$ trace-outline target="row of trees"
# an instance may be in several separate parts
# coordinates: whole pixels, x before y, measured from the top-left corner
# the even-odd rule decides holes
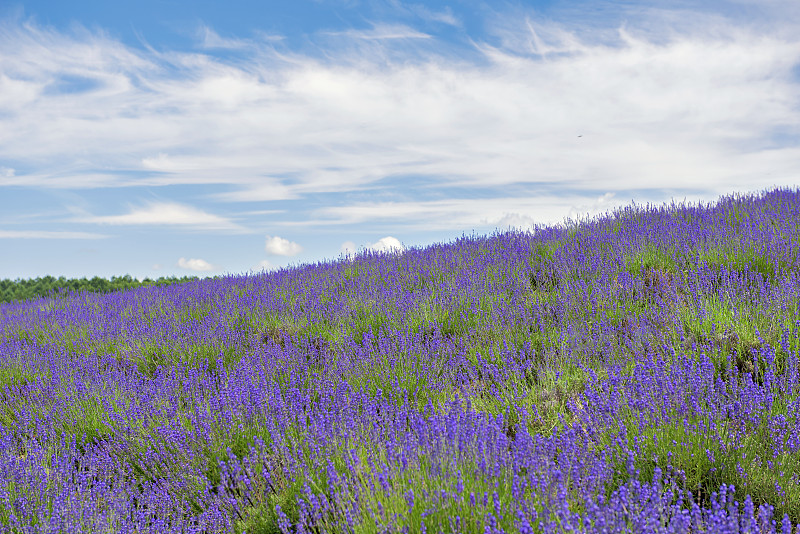
[[[145,286],[160,286],[186,282],[199,279],[193,276],[177,277],[163,277],[153,280],[146,278],[140,281],[128,275],[118,277],[112,277],[110,280],[96,276],[92,278],[70,279],[63,277],[56,278],[52,276],[32,279],[19,279],[15,280],[5,279],[0,280],[0,302],[24,301],[62,292],[76,292],[85,291],[97,293],[105,293]]]

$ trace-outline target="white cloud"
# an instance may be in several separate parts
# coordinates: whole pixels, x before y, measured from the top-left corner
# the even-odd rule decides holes
[[[342,254],[346,256],[350,256],[354,255],[357,251],[357,245],[352,241],[346,241],[341,244],[339,251],[341,255]]]
[[[257,264],[250,269],[251,272],[257,272],[255,273],[266,271],[270,271],[276,268],[269,260],[262,260]]]
[[[383,202],[361,203],[323,208],[314,213],[317,217],[298,222],[286,222],[286,226],[361,225],[366,223],[400,225],[409,230],[419,231],[468,229],[480,227],[505,229],[509,223],[518,223],[522,229],[532,229],[535,225],[559,224],[565,216],[606,211],[624,205],[630,200],[613,199],[613,192],[599,198],[571,195],[560,196],[548,195],[467,199],[455,199],[414,202]],[[701,199],[709,201],[716,198],[712,193]],[[639,198],[644,202],[654,200],[645,195]]]
[[[443,11],[439,12],[433,11],[421,4],[411,4],[407,8],[422,19],[447,24],[453,26],[460,26],[460,23],[453,13],[451,8],[447,5]]]
[[[387,236],[380,239],[376,242],[367,246],[369,250],[384,252],[401,252],[405,250],[405,246],[397,239],[391,236]]]
[[[108,235],[84,232],[52,231],[34,231],[28,230],[18,231],[0,230],[0,239],[101,239],[108,238]]]
[[[205,25],[201,25],[196,32],[202,48],[211,49],[233,49],[233,50],[246,48],[250,46],[250,44],[247,40],[239,39],[223,38],[211,28]]]
[[[175,203],[152,203],[145,207],[131,210],[128,214],[108,216],[92,216],[77,218],[76,222],[96,224],[121,225],[159,225],[191,227],[195,229],[242,232],[247,230],[225,218],[204,212],[193,207]]]
[[[264,201],[287,200],[299,198],[299,195],[290,187],[283,184],[277,179],[265,177],[251,180],[252,185],[246,186],[240,190],[226,193],[221,193],[214,196],[221,201],[244,201],[248,202],[259,201]]]
[[[361,248],[368,250],[382,252],[401,252],[405,250],[405,246],[396,238],[391,236],[386,236],[373,243],[367,243]],[[340,254],[341,254],[348,258],[352,258],[357,253],[358,248],[355,242],[351,241],[345,241],[340,247]]]
[[[570,219],[581,219],[587,217],[593,217],[610,211],[610,207],[615,207],[619,205],[619,203],[612,204],[611,200],[616,194],[609,192],[597,198],[593,201],[586,203],[582,203],[577,205],[571,206],[567,214]]]
[[[551,197],[545,198],[531,198],[467,199],[456,199],[420,202],[395,202],[363,203],[324,208],[318,211],[321,218],[295,223],[299,225],[336,224],[362,224],[369,221],[405,222],[408,227],[417,229],[432,228],[439,229],[464,227],[477,224],[490,224],[501,219],[510,209],[525,213],[546,206],[554,206],[556,212],[560,212],[559,205],[565,206],[565,201]],[[538,210],[540,215],[547,215]]]
[[[327,35],[342,36],[352,39],[377,40],[392,39],[429,39],[430,35],[415,30],[404,25],[396,24],[375,24],[371,30],[349,30],[342,32],[323,32]]]
[[[163,185],[163,180],[150,180],[146,177],[126,177],[124,173],[113,173],[87,172],[78,176],[72,174],[71,170],[62,170],[52,172],[38,172],[27,174],[13,174],[4,176],[0,173],[0,186],[18,186],[42,188],[66,188],[70,189],[95,188],[110,188],[137,185]]]
[[[567,184],[573,189],[680,191],[713,198],[725,192],[797,184],[800,150],[796,138],[777,135],[800,124],[798,81],[793,70],[800,60],[800,33],[773,31],[685,10],[664,17],[665,10],[640,8],[635,22],[623,28],[576,28],[523,16],[508,17],[496,30],[502,44],[493,47],[473,36],[474,49],[451,54],[439,39],[403,25],[377,24],[370,30],[338,34],[321,59],[297,52],[278,52],[267,42],[247,42],[248,59],[218,57],[203,53],[135,49],[97,33],[66,34],[29,23],[5,23],[0,34],[0,161],[13,161],[16,173],[0,172],[0,184],[34,187],[113,187],[139,185],[220,184],[229,189],[214,199],[240,202],[298,199],[321,193],[369,192],[373,187],[401,183],[404,176],[431,176],[450,197],[465,196],[463,188],[501,188],[508,185]],[[351,216],[332,203],[317,210],[322,224],[381,220],[402,212],[412,216],[408,224],[431,229],[478,223],[494,224],[513,212],[545,221],[556,211],[541,201],[512,198],[505,208],[495,198],[444,203],[445,214],[435,211],[436,201],[355,205]],[[90,222],[112,224],[170,224],[232,231],[240,228],[227,219],[186,208],[159,215],[150,207],[123,215],[92,218]],[[207,27],[202,36],[205,46],[238,47],[246,42],[222,38]],[[547,194],[559,211],[556,220],[586,199]],[[87,80],[86,89],[68,93],[58,89],[69,76]],[[650,31],[647,21],[668,20],[668,30]],[[436,17],[412,6],[421,17]]]
[[[294,256],[300,253],[303,249],[299,244],[277,236],[266,236],[266,242],[265,249],[269,254],[284,256]]]
[[[0,176],[2,176],[7,178],[11,178],[15,176],[15,169],[6,167],[0,167]]]
[[[498,229],[503,230],[510,228],[524,230],[532,230],[536,227],[537,222],[533,217],[516,213],[508,213],[501,217],[496,224]]]
[[[143,158],[141,162],[143,168],[150,170],[161,171],[173,171],[180,170],[167,154],[160,153],[156,156]]]
[[[211,264],[206,261],[202,259],[186,259],[182,257],[178,260],[177,264],[179,268],[195,271],[200,271],[204,272],[209,271],[218,271],[219,267]]]

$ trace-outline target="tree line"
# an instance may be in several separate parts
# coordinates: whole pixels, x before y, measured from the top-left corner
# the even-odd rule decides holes
[[[114,276],[110,280],[96,276],[92,278],[70,279],[63,277],[56,278],[52,276],[30,279],[0,279],[0,303],[29,300],[61,293],[68,293],[85,291],[95,293],[106,293],[146,286],[162,286],[193,281],[199,278],[194,276],[174,277],[161,277],[154,280],[147,278],[140,281],[128,275],[118,277]]]

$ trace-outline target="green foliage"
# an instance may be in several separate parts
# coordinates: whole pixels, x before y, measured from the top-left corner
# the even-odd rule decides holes
[[[748,272],[757,273],[770,283],[775,283],[781,273],[785,274],[798,269],[797,265],[790,261],[761,252],[752,244],[727,243],[717,246],[711,247],[698,251],[695,261],[699,265],[705,264],[715,272],[719,272],[723,268],[727,270],[742,273]]]
[[[353,265],[344,269],[343,274],[345,279],[349,281],[354,280],[358,278],[361,270],[358,265]]]
[[[32,370],[20,362],[6,361],[0,369],[0,394],[8,389],[17,388],[31,384],[35,382],[37,377],[43,374]]]
[[[559,287],[560,281],[556,270],[554,264],[555,251],[563,244],[559,241],[551,241],[547,242],[537,242],[528,260],[528,277],[531,289],[535,291],[537,290],[550,291]]]
[[[776,403],[771,412],[762,414],[762,418],[750,427],[735,429],[729,422],[715,423],[707,416],[680,417],[654,427],[639,429],[632,417],[625,420],[629,445],[638,451],[633,464],[640,480],[651,483],[656,466],[680,475],[684,489],[691,491],[696,502],[703,507],[709,506],[712,493],[719,492],[721,485],[735,486],[735,499],[741,503],[747,494],[751,496],[755,505],[770,504],[775,507],[775,518],[788,514],[793,523],[800,522],[800,484],[795,474],[800,471],[800,458],[795,454],[773,452],[775,447],[769,427],[769,417],[777,415],[787,417],[789,426],[795,424],[797,414],[787,412],[788,400]],[[628,458],[617,456],[613,459],[615,474],[613,481],[606,488],[607,495],[631,477],[626,466]]]
[[[388,321],[386,314],[382,312],[380,306],[374,302],[368,302],[360,300],[352,300],[350,307],[350,316],[346,319],[345,334],[353,339],[360,344],[364,344],[365,336],[368,334],[375,338],[384,331]]]
[[[148,342],[132,355],[132,360],[136,365],[140,373],[150,378],[154,378],[159,368],[168,369],[181,365],[189,368],[204,369],[211,373],[215,372],[219,366],[225,369],[230,369],[240,360],[241,356],[234,347],[221,344],[213,344],[203,343],[184,348],[171,343],[160,344]]]
[[[734,366],[740,371],[753,373],[755,379],[761,381],[768,364],[757,354],[764,341],[776,348],[775,370],[779,373],[783,372],[788,355],[780,347],[781,321],[746,302],[734,302],[730,299],[723,300],[714,295],[699,297],[693,306],[684,308],[679,313],[687,345],[694,344],[710,344],[712,349],[710,357],[719,376],[724,379],[730,375]]]
[[[652,271],[668,273],[678,273],[680,269],[678,262],[673,251],[658,247],[651,243],[646,243],[639,251],[625,256],[624,260],[625,264],[625,269],[633,276],[643,277],[648,271]]]

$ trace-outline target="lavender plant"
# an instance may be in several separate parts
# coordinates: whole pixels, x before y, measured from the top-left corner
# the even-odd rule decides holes
[[[0,306],[0,530],[7,532],[214,532],[257,533],[490,532],[800,532],[800,258],[800,190],[778,189],[754,195],[734,195],[708,205],[631,206],[602,217],[524,232],[508,231],[395,253],[363,252],[354,258],[162,287],[144,287],[106,295],[79,293]]]

